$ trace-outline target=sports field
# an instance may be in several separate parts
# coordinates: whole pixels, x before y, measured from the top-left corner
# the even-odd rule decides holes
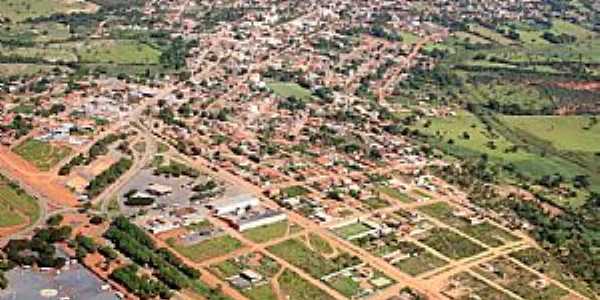
[[[37,168],[42,171],[48,171],[63,159],[68,156],[71,151],[69,148],[62,146],[54,146],[49,143],[32,139],[28,139],[14,149],[14,152],[33,164]]]

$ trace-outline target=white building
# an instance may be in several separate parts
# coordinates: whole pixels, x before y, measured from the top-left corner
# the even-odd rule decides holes
[[[216,215],[220,216],[232,213],[236,213],[242,210],[247,210],[251,208],[259,205],[259,199],[251,195],[241,195],[236,197],[219,200],[209,204],[209,208],[211,208]]]

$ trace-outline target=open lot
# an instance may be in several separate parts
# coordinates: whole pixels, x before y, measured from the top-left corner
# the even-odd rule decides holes
[[[540,249],[532,248],[528,248],[511,253],[510,256],[532,268],[554,279],[575,290],[583,295],[588,297],[591,299],[595,299],[599,296],[597,291],[595,292],[585,283],[573,277],[569,274],[565,272],[565,267],[561,265],[558,261],[547,253]]]
[[[271,82],[266,85],[277,95],[285,98],[290,97],[294,97],[300,100],[310,100],[312,97],[312,93],[308,90],[295,83],[283,82]]]
[[[441,253],[445,256],[452,259],[461,259],[476,255],[484,251],[484,248],[478,245],[464,237],[456,233],[444,228],[435,228],[430,231],[428,236],[420,240],[423,243]]]
[[[19,22],[29,18],[41,17],[59,13],[90,12],[97,10],[97,6],[91,3],[85,1],[63,0],[2,0],[0,3],[0,15],[8,18],[13,22]]]
[[[420,207],[419,210],[443,222],[484,243],[489,246],[494,247],[502,246],[508,242],[516,241],[519,239],[507,231],[484,220],[483,223],[471,224],[467,218],[456,216],[454,209],[445,203],[441,202],[426,206]]]
[[[51,145],[50,143],[40,141],[33,139],[29,139],[14,148],[14,152],[30,162],[41,171],[48,171],[63,159],[66,158],[71,151],[68,147]]]
[[[278,282],[280,286],[282,294],[290,298],[287,299],[302,300],[333,300],[334,298],[328,294],[299,276],[299,275],[295,273],[290,270],[286,269],[279,278]]]
[[[253,241],[253,242],[262,243],[275,239],[283,237],[288,233],[290,225],[288,221],[284,221],[276,223],[259,227],[245,231],[243,234],[245,237]]]
[[[476,267],[475,271],[525,299],[538,299],[559,300],[570,293],[528,271],[505,258],[500,258]]]
[[[238,240],[228,235],[223,235],[221,236],[202,241],[192,245],[183,245],[172,241],[168,241],[175,250],[184,256],[196,262],[201,262],[205,260],[223,255],[229,253],[242,247],[242,243]]]
[[[25,193],[25,192],[2,177],[0,177],[0,217],[0,228],[20,225],[26,222],[31,223],[36,221],[39,217],[40,213],[40,209],[36,199]]]

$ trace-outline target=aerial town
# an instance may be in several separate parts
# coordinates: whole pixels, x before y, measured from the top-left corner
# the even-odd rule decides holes
[[[0,0],[0,300],[40,300],[193,299],[216,300],[479,300],[600,300],[600,41],[600,2],[593,0],[459,0]]]

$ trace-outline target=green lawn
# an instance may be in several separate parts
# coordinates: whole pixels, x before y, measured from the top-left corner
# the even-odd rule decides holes
[[[243,234],[246,238],[258,243],[263,243],[275,239],[279,238],[284,237],[288,229],[288,221],[282,221],[277,223],[263,226],[245,231]]]
[[[271,82],[267,84],[267,85],[273,92],[279,96],[287,98],[288,97],[294,97],[301,100],[310,100],[312,97],[312,93],[308,90],[295,83],[285,82]]]
[[[49,170],[63,159],[67,157],[71,151],[70,148],[54,146],[49,143],[40,141],[33,139],[28,139],[14,149],[14,152],[30,162],[41,171],[47,171]]]
[[[296,185],[298,186],[293,186],[281,189],[281,194],[286,198],[293,198],[298,196],[302,196],[308,194],[310,191],[306,188],[300,185]]]
[[[59,0],[0,0],[0,14],[4,17],[8,17],[13,22],[18,22],[23,21],[28,18],[40,17],[60,13],[83,12],[90,12],[95,10],[95,6],[85,1]]]
[[[27,194],[19,188],[14,185],[9,183],[6,179],[0,177],[0,227],[8,227],[22,224],[25,222],[34,223],[39,217],[40,213],[40,209],[36,199]]]
[[[295,300],[333,300],[334,298],[322,290],[302,278],[297,274],[287,269],[282,273],[282,274],[278,281],[281,289],[282,293],[289,297],[286,299]]]
[[[203,241],[194,245],[186,246],[174,243],[170,243],[175,250],[186,257],[196,262],[201,262],[204,260],[220,256],[236,250],[242,247],[242,244],[239,240],[227,235],[222,236]]]
[[[270,284],[269,283],[265,283],[265,284],[254,286],[250,288],[243,291],[242,292],[243,294],[251,300],[277,300],[277,297],[274,292]]]

